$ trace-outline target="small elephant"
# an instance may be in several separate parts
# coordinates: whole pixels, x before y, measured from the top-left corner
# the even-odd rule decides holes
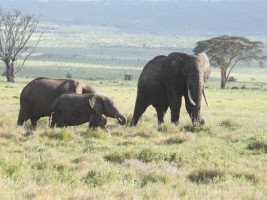
[[[171,113],[171,122],[177,124],[179,120],[182,98],[184,95],[185,101],[186,109],[193,123],[197,123],[204,124],[204,120],[201,118],[200,111],[202,93],[207,104],[208,104],[204,89],[204,84],[207,80],[211,72],[209,60],[206,54],[202,53],[195,55],[190,55],[178,52],[174,52],[166,56],[157,56],[146,64],[139,78],[138,85],[137,95],[133,117],[131,122],[131,126],[135,126],[137,124],[140,117],[149,105],[153,105],[155,108],[157,113],[159,125],[164,122],[164,116],[169,106],[170,107]]]
[[[77,81],[69,79],[53,79],[42,77],[33,80],[24,87],[21,93],[20,98],[20,109],[18,117],[17,125],[23,125],[26,121],[30,119],[32,126],[36,127],[38,121],[41,117],[50,116],[50,108],[53,101],[63,93],[74,92],[78,94],[89,93],[96,93],[96,90],[92,87],[83,83],[80,83]]]
[[[79,125],[88,122],[93,122],[88,126],[93,128],[98,127],[105,128],[106,122],[106,117],[116,118],[118,120],[119,124],[124,125],[127,121],[125,116],[119,112],[119,111],[116,107],[111,99],[105,96],[100,95],[96,94],[63,94],[56,99],[53,103],[51,107],[51,122],[50,127],[54,127],[55,125],[59,127]]]

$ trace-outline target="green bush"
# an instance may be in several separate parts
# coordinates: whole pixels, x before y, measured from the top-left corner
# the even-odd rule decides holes
[[[68,73],[66,74],[66,78],[72,79],[70,78],[72,78],[72,74]]]
[[[237,82],[237,79],[235,77],[231,76],[230,78],[229,76],[228,82]]]
[[[225,172],[221,171],[222,170],[210,169],[212,170],[206,169],[199,169],[201,170],[192,171],[194,172],[190,173],[188,177],[192,182],[201,183],[207,184],[211,182],[217,182],[222,180],[225,179]]]
[[[111,171],[97,170],[92,169],[94,170],[90,170],[87,174],[83,179],[85,183],[89,185],[91,187],[95,187],[103,185],[108,183],[108,182],[121,179],[121,177],[119,173],[115,171]]]
[[[255,141],[253,142],[249,144],[248,143],[247,149],[252,150],[260,150],[266,153],[267,153],[267,141]]]
[[[145,148],[147,149],[143,149],[140,153],[138,157],[139,160],[143,162],[147,162],[145,163],[156,161],[156,162],[161,160],[165,160],[167,159],[165,154],[161,153],[163,152],[158,152],[157,150],[149,148]]]
[[[105,160],[115,163],[120,163],[120,164],[124,162],[126,158],[127,159],[135,158],[136,156],[135,154],[132,150],[131,152],[117,151],[118,152],[114,152],[109,154],[104,157],[105,159]]]

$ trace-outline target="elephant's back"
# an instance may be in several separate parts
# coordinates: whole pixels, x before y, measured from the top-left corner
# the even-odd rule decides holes
[[[150,85],[151,84],[157,84],[158,82],[162,82],[164,77],[164,72],[162,66],[167,56],[161,55],[159,56],[157,56],[148,62],[145,66],[140,76],[139,80],[139,84],[141,85],[146,84]]]
[[[27,96],[33,98],[34,98],[34,96],[45,96],[50,99],[53,95],[54,98],[66,92],[75,92],[75,89],[77,85],[77,82],[73,80],[61,79],[53,79],[42,77],[41,77],[31,81],[31,82],[26,85],[22,91],[21,96]]]

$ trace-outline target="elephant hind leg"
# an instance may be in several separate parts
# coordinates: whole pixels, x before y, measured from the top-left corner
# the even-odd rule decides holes
[[[166,112],[168,108],[168,105],[166,104],[161,105],[157,104],[158,105],[153,105],[155,108],[157,113],[158,123],[159,127],[163,122],[164,124],[164,117]]]

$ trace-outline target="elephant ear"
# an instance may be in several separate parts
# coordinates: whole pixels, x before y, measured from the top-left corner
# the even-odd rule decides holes
[[[196,56],[203,67],[204,73],[204,82],[206,82],[209,77],[211,73],[211,69],[209,59],[207,55],[205,55],[207,54],[203,52],[196,55]]]
[[[89,104],[98,115],[101,116],[103,113],[103,103],[101,98],[97,98],[99,97],[97,95],[93,95],[89,97]]]
[[[76,86],[75,92],[78,94],[82,94],[83,92],[83,90],[86,86],[86,84],[82,83],[78,83],[77,88]]]

